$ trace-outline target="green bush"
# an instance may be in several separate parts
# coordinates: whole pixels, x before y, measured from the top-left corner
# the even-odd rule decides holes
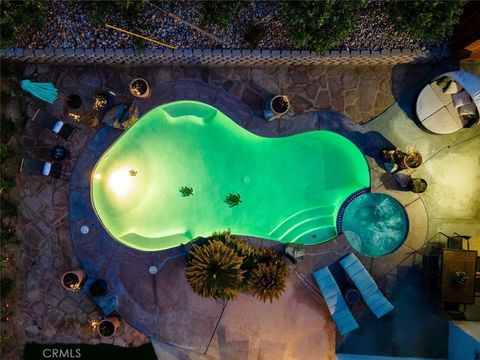
[[[266,29],[264,25],[262,24],[250,24],[247,28],[245,36],[246,41],[248,42],[251,48],[258,48],[266,33]]]
[[[2,175],[0,179],[0,194],[6,192],[7,192],[15,186],[15,180],[12,178],[3,174]]]
[[[406,31],[411,35],[421,40],[434,41],[440,41],[452,33],[454,27],[458,22],[466,1],[464,0],[447,1],[443,0],[417,1],[400,1],[396,0],[389,6],[391,22],[401,31]]]
[[[356,1],[324,0],[326,1],[289,1],[285,2],[282,8],[282,13],[287,29],[287,35],[291,43],[296,47],[304,49],[312,49],[318,52],[324,52],[332,48],[353,32],[361,11],[365,6],[364,0]]]
[[[107,16],[112,16],[119,15],[127,19],[131,18],[135,18],[139,13],[143,6],[143,0],[115,0],[101,1],[103,0],[87,1],[79,0],[84,6],[86,10],[91,21],[97,24],[103,24]]]
[[[248,5],[248,1],[236,0],[230,1],[202,1],[200,8],[200,26],[204,27],[207,23],[210,24],[215,24],[225,28],[229,26],[233,20],[238,15],[239,11]]]
[[[9,145],[5,144],[1,143],[3,144],[0,144],[0,162],[3,164],[6,160],[11,158],[13,157],[15,153],[14,151]]]
[[[29,26],[36,25],[40,28],[43,27],[44,21],[44,0],[1,0],[0,19],[1,32],[0,43],[1,48],[13,45],[17,39],[25,33]]]
[[[3,276],[0,280],[0,292],[3,299],[7,298],[10,295],[14,285],[14,280],[10,278],[4,277]]]
[[[10,138],[15,134],[16,128],[14,121],[10,119],[3,116],[2,115],[0,122],[0,133],[1,143],[3,144],[9,141]],[[3,154],[3,150],[2,148],[2,152]]]
[[[14,244],[18,244],[19,240],[17,236],[16,230],[14,227],[2,224],[0,231],[0,243],[4,245],[9,243]]]
[[[0,202],[0,213],[2,217],[15,216],[18,214],[18,207],[10,202],[3,196],[2,195]]]

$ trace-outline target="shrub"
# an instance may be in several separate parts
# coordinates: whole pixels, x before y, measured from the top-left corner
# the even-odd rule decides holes
[[[0,38],[0,47],[4,47],[13,45],[17,39],[25,33],[29,26],[37,26],[42,27],[44,22],[44,1],[36,0],[2,0],[0,12],[0,23],[2,35]]]
[[[225,28],[229,26],[233,19],[237,17],[237,15],[241,9],[248,5],[248,1],[236,0],[230,1],[202,1],[200,7],[200,24],[203,28],[207,23],[211,24],[215,24]]]
[[[282,13],[287,27],[287,35],[292,44],[298,48],[307,49],[312,49],[318,52],[323,52],[329,50],[354,31],[356,23],[361,11],[365,6],[365,1],[355,1],[324,0],[326,1],[289,1],[285,2],[282,9]]]
[[[15,182],[14,178],[2,174],[0,180],[0,194],[7,192],[15,186]]]
[[[15,216],[18,214],[18,207],[15,205],[11,203],[3,196],[2,195],[0,202],[0,212],[2,217]]]
[[[14,151],[9,145],[5,144],[1,143],[3,144],[0,144],[0,161],[2,164],[7,160],[13,157],[15,153]]]
[[[246,41],[248,42],[251,48],[258,48],[266,33],[266,29],[264,25],[262,24],[250,24],[247,28],[245,36]]]
[[[194,244],[188,256],[186,272],[186,277],[194,292],[201,296],[209,298],[219,298],[225,300],[234,299],[240,291],[243,280],[244,270],[241,269],[243,259],[223,243],[217,240],[211,240],[204,245],[200,246]]]
[[[411,35],[419,39],[431,41],[440,41],[452,33],[454,27],[458,22],[466,2],[465,0],[448,1],[442,0],[418,1],[399,1],[397,0],[389,5],[391,20],[399,30],[406,31]]]
[[[2,145],[7,142],[8,142],[11,137],[15,134],[16,130],[16,126],[14,121],[4,116],[1,116],[0,125],[0,137],[2,144]],[[7,149],[2,149],[2,153],[5,150]]]
[[[253,247],[245,241],[236,237],[229,231],[219,233],[215,233],[208,239],[220,241],[224,244],[229,248],[233,250],[235,254],[242,258],[242,263],[241,268],[244,272],[243,280],[240,286],[239,291],[247,291],[249,287],[249,276],[252,270],[257,267],[258,258],[257,253],[257,249]]]
[[[0,280],[0,291],[2,298],[6,298],[9,297],[14,286],[14,280],[10,278],[4,277],[3,276]]]
[[[237,238],[228,231],[215,233],[210,237],[194,245],[188,256],[186,273],[187,279],[195,293],[205,297],[218,298],[226,300],[235,298],[241,292],[252,290],[253,295],[264,301],[278,299],[284,290],[288,273],[287,266],[282,257],[278,252],[268,248],[255,248],[243,240]]]
[[[250,277],[250,285],[253,295],[264,302],[268,301],[273,302],[273,299],[278,299],[285,290],[288,272],[286,263],[282,261],[272,263],[260,263],[255,271],[254,269]]]
[[[101,24],[105,21],[105,17],[119,15],[127,19],[131,19],[136,17],[139,13],[143,6],[143,0],[136,0],[92,1],[87,1],[79,0],[84,6],[86,10],[91,21],[97,24]]]
[[[2,224],[0,231],[0,241],[2,244],[6,244],[10,243],[11,244],[15,244],[19,243],[15,228],[11,226],[4,225]]]

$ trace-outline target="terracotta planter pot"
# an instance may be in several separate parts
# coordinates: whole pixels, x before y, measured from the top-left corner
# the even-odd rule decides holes
[[[417,152],[412,152],[414,153],[409,153],[405,154],[399,158],[398,163],[397,163],[400,168],[407,169],[414,169],[419,167],[422,163],[423,162],[421,154]]]
[[[283,115],[287,113],[289,111],[290,107],[290,102],[287,96],[282,95],[278,95],[273,97],[270,103],[270,107],[274,115],[277,116]]]
[[[110,338],[114,336],[121,325],[121,321],[118,317],[114,316],[109,316],[101,321],[98,326],[97,331],[100,336],[106,338]]]
[[[151,95],[151,90],[147,81],[141,78],[135,78],[130,84],[130,93],[134,96],[138,98],[144,99],[148,99]]]
[[[409,190],[415,193],[422,193],[426,191],[428,185],[426,181],[426,180],[419,178],[414,178],[409,181],[408,186]]]
[[[75,292],[80,290],[82,284],[85,280],[86,278],[86,274],[84,270],[80,268],[76,268],[63,274],[61,281],[62,285],[66,290]]]

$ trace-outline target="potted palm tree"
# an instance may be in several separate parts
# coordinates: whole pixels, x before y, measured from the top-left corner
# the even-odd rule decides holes
[[[109,338],[115,335],[115,334],[120,327],[121,325],[121,321],[118,317],[114,316],[110,316],[100,321],[99,325],[98,323],[97,331],[100,336],[104,338]]]
[[[130,91],[133,96],[143,99],[148,99],[151,95],[151,91],[148,83],[145,79],[141,78],[135,78],[130,84]]]
[[[428,185],[426,180],[425,180],[421,178],[414,178],[410,179],[407,185],[407,186],[409,190],[415,193],[422,193],[426,191]]]
[[[82,285],[86,278],[86,274],[84,270],[80,268],[76,268],[71,270],[64,273],[61,280],[62,285],[65,289],[69,291],[76,292],[80,290]]]

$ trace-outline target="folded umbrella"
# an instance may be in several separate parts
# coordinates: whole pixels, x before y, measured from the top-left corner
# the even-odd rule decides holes
[[[51,82],[46,83],[32,82],[28,80],[22,80],[20,83],[22,89],[40,99],[51,104],[58,98],[58,91]]]

